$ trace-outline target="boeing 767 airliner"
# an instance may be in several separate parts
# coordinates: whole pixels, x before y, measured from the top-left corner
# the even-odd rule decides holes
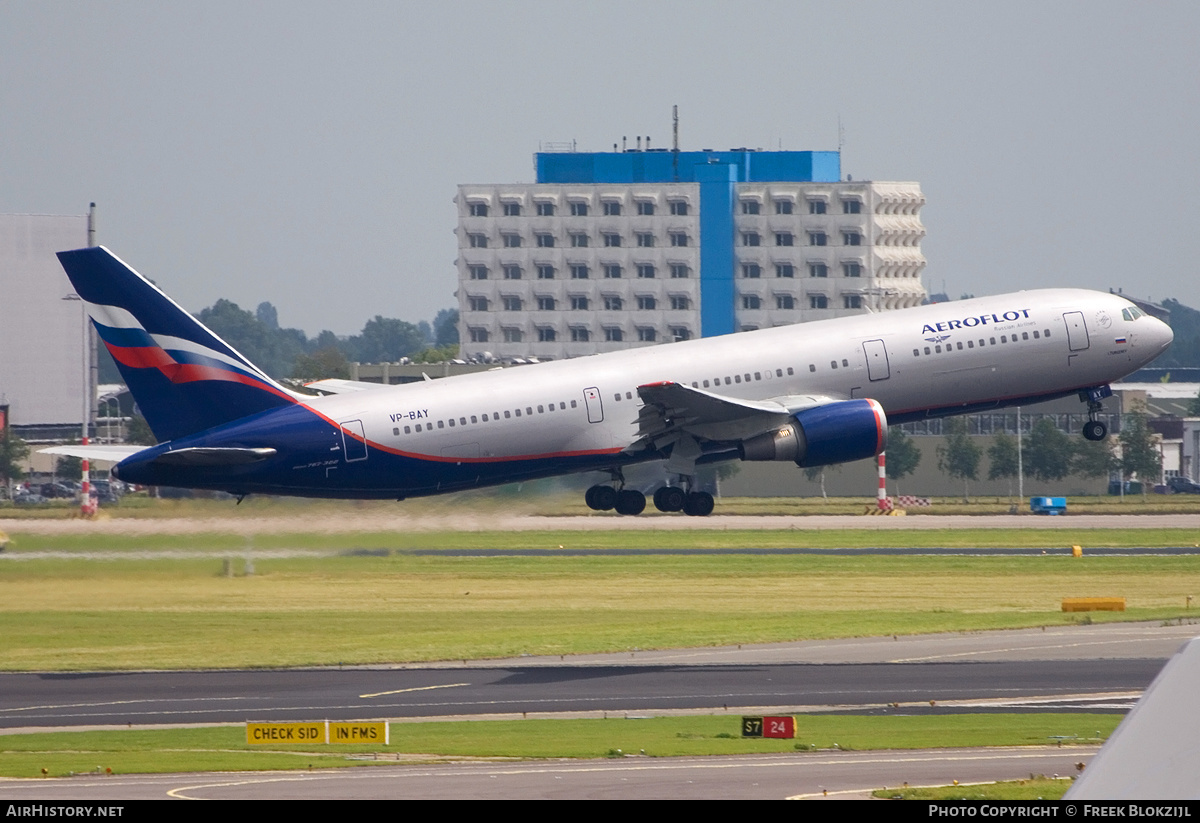
[[[1096,419],[1111,383],[1155,359],[1173,340],[1170,328],[1118,295],[1071,289],[1037,290],[773,328],[396,386],[340,381],[313,383],[328,396],[306,396],[277,383],[102,246],[57,255],[160,444],[156,446],[63,446],[47,452],[119,461],[112,473],[126,482],[226,491],[240,496],[254,493],[336,498],[406,498],[584,471],[608,472],[613,480],[587,489],[586,502],[593,509],[638,515],[647,502],[641,492],[624,487],[623,466],[662,460],[667,474],[680,479],[653,494],[657,509],[705,516],[713,510],[713,497],[692,487],[697,465],[725,460],[788,461],[804,468],[870,458],[885,450],[888,425],[1078,395],[1090,414],[1084,437],[1103,440],[1106,426]]]

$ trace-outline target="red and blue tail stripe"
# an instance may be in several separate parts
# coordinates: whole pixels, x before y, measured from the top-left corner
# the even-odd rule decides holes
[[[213,428],[248,416],[296,402],[294,396],[204,326],[144,278],[102,246],[57,254],[78,294],[83,298],[99,337],[113,357],[149,425],[160,440],[169,440]]]

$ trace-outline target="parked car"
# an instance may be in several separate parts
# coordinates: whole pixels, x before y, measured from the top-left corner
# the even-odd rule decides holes
[[[1168,493],[1200,494],[1200,485],[1192,481],[1185,477],[1177,476],[1172,476],[1167,479],[1166,487],[1169,489]]]

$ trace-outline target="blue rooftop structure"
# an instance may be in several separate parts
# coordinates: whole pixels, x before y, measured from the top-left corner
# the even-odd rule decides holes
[[[735,186],[740,183],[773,182],[838,182],[840,178],[840,153],[827,151],[758,151],[743,149],[724,151],[680,151],[659,150],[583,153],[536,153],[537,184],[580,184],[697,183],[700,189],[700,246],[701,336],[713,336],[736,332],[735,257]]]

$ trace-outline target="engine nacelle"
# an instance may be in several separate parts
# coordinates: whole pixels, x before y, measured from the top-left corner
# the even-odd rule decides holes
[[[833,403],[801,411],[794,415],[794,423],[743,441],[741,448],[742,459],[750,461],[792,461],[803,467],[837,464],[875,456],[885,450],[887,437],[886,415],[879,403],[870,399],[857,399]]]

